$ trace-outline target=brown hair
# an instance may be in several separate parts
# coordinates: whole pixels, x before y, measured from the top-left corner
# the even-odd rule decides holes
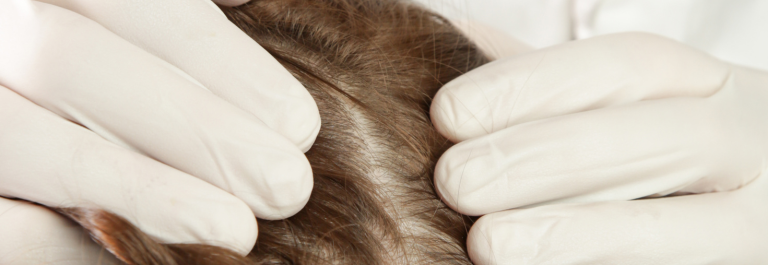
[[[221,248],[198,245],[161,245],[121,218],[103,211],[83,209],[62,209],[63,213],[83,225],[97,241],[127,264],[471,264],[466,253],[465,242],[471,219],[454,212],[437,198],[431,174],[438,157],[451,144],[432,127],[428,113],[431,98],[443,84],[488,61],[487,57],[446,20],[410,2],[397,0],[254,0],[239,8],[222,8],[229,18],[283,64],[313,95],[321,112],[322,124],[318,138],[307,155],[314,173],[314,190],[306,207],[292,218],[276,221],[259,220],[259,236],[253,251],[245,258]]]

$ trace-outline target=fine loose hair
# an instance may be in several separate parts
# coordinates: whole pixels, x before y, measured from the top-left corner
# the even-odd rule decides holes
[[[432,174],[437,159],[452,144],[434,130],[428,112],[432,97],[443,84],[489,61],[481,51],[445,19],[413,3],[403,0],[253,0],[248,4],[235,8],[222,7],[228,18],[269,52],[305,86],[318,104],[322,120],[320,134],[307,155],[314,174],[314,189],[306,207],[294,216],[284,220],[272,221],[258,220],[259,236],[253,250],[246,258],[219,247],[189,244],[161,244],[120,217],[98,209],[69,208],[58,210],[84,226],[95,240],[126,264],[471,264],[466,252],[466,236],[472,220],[448,208],[436,195]]]

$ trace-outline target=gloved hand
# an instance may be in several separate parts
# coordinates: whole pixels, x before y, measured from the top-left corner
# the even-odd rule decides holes
[[[447,204],[459,212],[470,215],[484,215],[471,229],[468,240],[469,255],[476,264],[764,264],[768,260],[768,177],[766,171],[768,152],[768,73],[727,64],[676,42],[651,35],[633,33],[613,35],[569,43],[494,62],[473,71],[445,85],[435,98],[431,111],[433,121],[439,130],[457,144],[440,157],[435,173],[437,190]]]
[[[258,233],[254,216],[269,219],[285,218],[299,211],[307,201],[313,184],[311,169],[302,151],[309,150],[319,130],[320,120],[316,105],[306,89],[262,48],[228,21],[212,2],[205,0],[2,0],[0,4],[0,196],[25,199],[51,207],[85,207],[109,210],[131,221],[146,232],[167,243],[205,243],[227,247],[245,255],[252,247]],[[22,220],[6,217],[28,215],[0,215],[0,264],[40,245],[22,245],[29,230],[50,231],[62,224],[33,217]],[[34,205],[0,198],[0,213],[10,209],[46,214]],[[73,247],[59,244],[48,249]],[[67,260],[63,257],[51,257],[55,260]]]

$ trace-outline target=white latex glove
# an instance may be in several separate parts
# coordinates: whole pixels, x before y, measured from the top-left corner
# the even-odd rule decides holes
[[[113,265],[121,264],[113,256],[99,246],[92,242],[81,226],[52,211],[41,206],[31,204],[27,202],[10,200],[0,198],[0,234],[2,238],[0,242],[0,264],[7,265],[37,265],[41,264],[72,265],[94,264],[101,265]]]
[[[224,246],[245,254],[253,247],[257,232],[255,216],[268,219],[285,218],[299,211],[307,202],[312,186],[312,170],[302,151],[310,148],[319,130],[319,113],[313,99],[302,85],[269,54],[227,20],[212,2],[204,0],[50,0],[42,1],[0,0],[0,196],[24,199],[52,207],[89,207],[109,210],[122,216],[165,243],[203,243]],[[16,232],[35,228],[52,230],[61,223],[31,219],[20,222],[16,219],[2,218],[0,227]],[[25,249],[0,233],[0,250]]]
[[[444,201],[459,212],[470,215],[484,215],[471,229],[468,240],[470,258],[480,264],[768,264],[768,178],[766,171],[768,148],[768,73],[733,66],[673,41],[650,35],[636,33],[613,35],[573,42],[497,61],[477,69],[445,85],[435,98],[431,112],[434,123],[443,134],[459,143],[444,154],[436,166],[436,186]],[[641,200],[632,199],[670,195],[691,195]]]

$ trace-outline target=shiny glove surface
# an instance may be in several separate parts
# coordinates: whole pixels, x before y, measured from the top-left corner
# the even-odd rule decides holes
[[[108,210],[126,218],[146,232],[166,243],[206,243],[230,248],[244,255],[252,248],[257,236],[256,216],[267,219],[286,218],[299,211],[308,200],[312,187],[312,171],[302,151],[309,150],[319,130],[320,120],[316,104],[304,87],[267,52],[227,20],[214,3],[206,0],[2,0],[0,4],[0,196],[27,200],[51,207],[84,207]],[[12,255],[36,247],[30,238],[31,245],[16,244],[13,235],[21,240],[26,230],[70,230],[54,218],[8,218],[29,215],[0,215],[0,237],[7,241],[0,244],[2,265],[8,259],[18,264]],[[0,214],[10,209],[29,208],[38,215],[53,215],[28,203],[0,198]],[[220,1],[228,5],[235,5],[246,1]],[[67,260],[57,256],[52,260]]]
[[[768,261],[768,178],[766,171],[768,152],[768,73],[727,64],[679,43],[653,35],[628,33],[577,41],[496,61],[473,71],[445,85],[435,98],[431,111],[432,119],[439,131],[457,144],[446,152],[437,164],[435,176],[437,190],[445,202],[455,210],[468,215],[483,215],[471,229],[468,240],[469,255],[476,264],[762,264]]]

